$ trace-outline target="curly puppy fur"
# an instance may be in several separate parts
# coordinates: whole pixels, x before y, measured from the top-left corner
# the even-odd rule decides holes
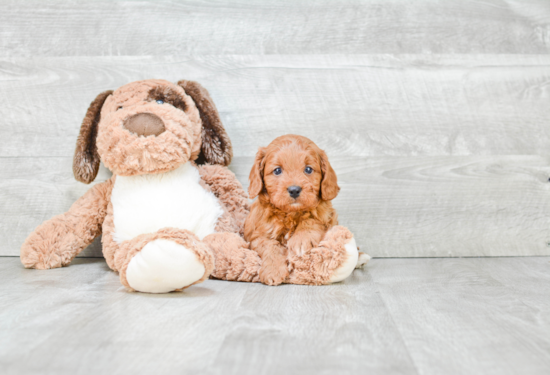
[[[245,238],[263,259],[259,277],[262,282],[269,285],[275,285],[285,282],[308,284],[321,284],[327,282],[331,271],[346,258],[344,245],[352,236],[348,230],[342,227],[335,227],[338,223],[337,215],[330,201],[336,197],[339,191],[336,174],[331,166],[325,153],[309,139],[299,135],[286,135],[275,139],[268,147],[260,148],[250,174],[249,198],[259,197],[251,206],[251,211],[245,223]],[[335,232],[339,232],[342,242],[335,241],[326,233],[333,227]],[[288,190],[292,187],[300,187],[299,196],[293,197]]]

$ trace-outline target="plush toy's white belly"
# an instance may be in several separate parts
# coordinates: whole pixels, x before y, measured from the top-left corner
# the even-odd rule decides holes
[[[212,193],[207,191],[199,184],[200,178],[199,171],[188,162],[177,169],[163,174],[144,175],[127,177],[117,175],[112,193],[111,200],[113,206],[114,222],[114,240],[120,243],[145,233],[153,233],[165,227],[171,227],[190,230],[196,234],[200,239],[214,232],[216,223],[223,212],[218,200]]]

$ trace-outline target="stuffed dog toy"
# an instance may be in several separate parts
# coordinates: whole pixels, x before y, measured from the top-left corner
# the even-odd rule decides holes
[[[21,261],[26,268],[49,269],[68,265],[76,255],[102,233],[103,253],[109,267],[119,272],[121,283],[131,290],[154,293],[161,293],[179,290],[203,281],[210,275],[216,278],[241,281],[257,281],[261,261],[242,238],[244,221],[249,211],[247,197],[241,185],[227,168],[232,158],[231,144],[208,92],[196,82],[182,80],[176,84],[161,80],[146,80],[127,84],[114,91],[103,92],[91,103],[81,127],[74,156],[73,169],[76,180],[89,184],[96,178],[101,160],[113,173],[112,178],[93,187],[71,206],[68,212],[43,223],[27,238],[21,249]]]
[[[362,267],[370,258],[367,254],[359,253],[353,236],[349,230],[338,225],[337,214],[331,203],[340,190],[335,173],[328,160],[327,155],[308,138],[295,135],[285,135],[276,139],[267,147],[259,149],[250,176],[249,197],[253,198],[259,195],[258,199],[252,205],[250,214],[245,223],[245,239],[250,242],[251,249],[256,250],[263,260],[259,275],[261,282],[270,285],[276,285],[282,283],[307,284],[324,284],[341,281],[349,275],[355,267]]]

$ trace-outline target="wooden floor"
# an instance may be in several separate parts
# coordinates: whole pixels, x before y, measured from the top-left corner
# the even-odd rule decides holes
[[[0,261],[0,367],[2,374],[255,374],[486,374],[550,374],[550,257],[430,259],[373,259],[365,270],[357,270],[345,283],[321,287],[291,286],[269,287],[261,285],[209,280],[182,293],[151,295],[126,292],[102,259],[79,258],[68,268],[43,271],[23,269],[17,257],[2,257]]]

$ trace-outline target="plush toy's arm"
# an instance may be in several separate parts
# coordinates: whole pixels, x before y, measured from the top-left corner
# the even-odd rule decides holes
[[[247,196],[241,184],[230,170],[220,165],[212,165],[207,164],[198,166],[202,182],[206,188],[212,192],[219,200],[224,210],[224,213],[216,225],[216,232],[229,232],[236,233],[243,236],[244,222],[249,212],[250,208]]]
[[[72,205],[66,213],[56,216],[40,225],[32,232],[21,247],[21,261],[26,268],[46,269],[55,268],[68,265],[76,255],[91,243],[95,238],[101,234],[101,226],[104,220],[113,185],[114,178],[94,186]]]

